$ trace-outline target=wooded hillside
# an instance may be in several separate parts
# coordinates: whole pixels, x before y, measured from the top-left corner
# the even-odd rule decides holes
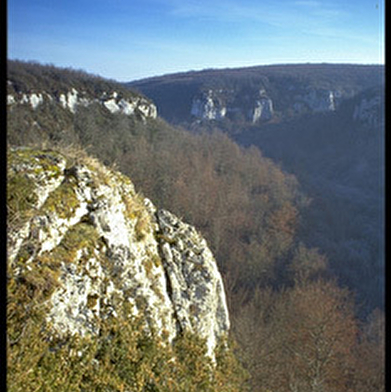
[[[74,114],[54,103],[41,105],[34,109],[29,104],[19,104],[9,109],[7,115],[7,141],[10,146],[37,145],[43,148],[79,146],[109,166],[115,165],[120,171],[128,175],[139,189],[157,205],[170,210],[198,228],[203,233],[216,258],[225,282],[233,326],[232,333],[238,344],[237,355],[251,375],[248,384],[253,391],[275,390],[286,391],[384,391],[384,314],[377,309],[363,322],[358,320],[352,292],[338,285],[326,257],[317,250],[307,246],[297,237],[308,202],[296,177],[285,172],[256,147],[243,148],[219,131],[192,134],[182,129],[172,127],[160,118],[141,121],[135,117],[112,113],[97,105],[79,106]],[[65,73],[67,82],[58,86],[61,90],[71,83],[73,71],[42,67],[37,64],[24,64],[8,62],[8,71],[14,83],[22,76],[21,89],[40,91],[40,83],[30,82],[26,75],[52,73],[47,83],[51,85]],[[106,81],[110,88],[121,88]]]

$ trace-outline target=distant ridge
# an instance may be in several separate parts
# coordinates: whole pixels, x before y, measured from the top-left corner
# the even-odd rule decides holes
[[[160,75],[143,78],[124,83],[126,85],[137,85],[142,83],[174,78],[182,78],[205,76],[214,73],[222,73],[233,74],[251,72],[259,73],[263,71],[270,72],[278,72],[282,71],[286,72],[287,69],[305,72],[322,70],[342,68],[357,69],[372,68],[385,69],[384,65],[380,64],[366,64],[344,63],[329,63],[280,63],[263,65],[259,65],[240,67],[208,68],[197,70],[193,70],[167,73]]]
[[[128,88],[137,90],[152,100],[156,105],[161,116],[168,121],[185,126],[200,119],[223,119],[236,124],[243,121],[252,123],[261,119],[274,120],[278,118],[289,117],[314,111],[324,111],[328,108],[334,108],[342,101],[370,88],[384,84],[384,65],[344,64],[309,64],[286,64],[255,66],[241,68],[209,69],[170,74],[143,79],[125,84]],[[265,109],[273,114],[263,116],[259,113]],[[266,103],[265,98],[271,100]]]

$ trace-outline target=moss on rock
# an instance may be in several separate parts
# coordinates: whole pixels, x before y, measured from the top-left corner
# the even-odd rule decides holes
[[[68,177],[63,182],[57,189],[50,194],[42,208],[44,210],[52,212],[57,214],[59,218],[68,219],[73,216],[76,209],[80,206],[80,202],[76,192],[76,188],[77,184],[72,178]]]
[[[94,250],[98,248],[101,241],[99,235],[96,230],[92,225],[82,222],[70,228],[67,232],[59,245],[50,253],[49,257],[67,263],[72,263],[77,259],[77,255],[80,250],[84,250],[84,258],[88,260],[88,257],[94,256]]]
[[[141,194],[136,193],[130,180],[82,154],[65,158],[58,153],[23,149],[10,154],[9,177],[7,193],[8,208],[31,221],[16,247],[16,262],[11,262],[8,271],[7,324],[8,386],[10,391],[107,391],[239,391],[239,383],[225,383],[224,369],[219,373],[219,363],[214,366],[206,348],[207,335],[200,339],[200,331],[190,334],[185,323],[179,324],[178,313],[180,309],[179,294],[187,307],[191,293],[176,290],[177,297],[173,297],[173,278],[178,279],[184,290],[191,291],[202,277],[191,264],[189,275],[185,274],[185,267],[192,259],[186,252],[187,240],[195,242],[193,232],[175,220],[176,230],[169,218],[165,226],[167,232],[162,233],[154,206],[149,204]],[[163,243],[172,247],[178,262],[171,262],[172,271],[167,275],[167,263],[160,248]],[[157,238],[158,231],[170,238],[172,242]],[[181,227],[186,234],[184,239],[176,233]],[[16,236],[20,236],[14,226],[8,228]],[[197,314],[195,305],[189,310]],[[229,385],[233,387],[222,389],[221,385]],[[200,242],[196,248],[205,246]],[[175,300],[179,305],[174,310]],[[214,266],[214,259],[208,261]]]

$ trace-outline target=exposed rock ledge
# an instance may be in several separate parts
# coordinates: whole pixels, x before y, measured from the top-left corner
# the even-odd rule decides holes
[[[140,115],[142,119],[157,117],[157,110],[156,106],[146,99],[140,96],[125,99],[119,96],[117,92],[103,93],[101,97],[97,98],[88,96],[86,93],[80,92],[73,88],[66,93],[62,93],[57,96],[48,92],[7,94],[7,105],[10,106],[17,104],[30,104],[34,110],[45,102],[56,102],[61,105],[64,109],[70,110],[74,114],[79,106],[88,106],[94,103],[98,103],[112,113],[122,113],[126,115],[131,115],[136,114]]]
[[[206,91],[198,94],[193,99],[190,114],[196,118],[208,120],[219,120],[240,113],[249,121],[255,123],[258,121],[267,121],[271,119],[274,113],[272,100],[266,95],[266,91],[263,89],[252,93],[252,98],[249,97],[239,104],[238,99],[238,94],[233,90],[218,89],[218,90],[210,89]]]
[[[26,274],[49,260],[57,263],[59,272],[58,285],[48,300],[50,310],[47,315],[47,321],[53,334],[60,336],[65,333],[78,334],[82,336],[99,334],[99,320],[116,314],[125,301],[131,305],[133,315],[142,315],[147,327],[169,342],[181,331],[191,331],[206,339],[208,355],[214,358],[214,350],[220,339],[227,334],[229,327],[228,312],[222,279],[213,256],[205,241],[194,228],[184,223],[168,211],[156,209],[152,203],[135,192],[134,186],[128,178],[103,166],[91,158],[68,158],[56,152],[25,149],[17,149],[9,152],[8,163],[8,206],[11,217],[16,212],[11,209],[18,207],[18,222],[9,225],[8,240],[8,273],[14,276]],[[20,186],[24,189],[25,199],[14,200],[20,192]]]

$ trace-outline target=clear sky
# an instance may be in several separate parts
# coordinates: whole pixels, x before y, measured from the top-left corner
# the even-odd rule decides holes
[[[384,64],[384,0],[8,0],[8,58],[34,61],[79,69],[123,82],[158,75],[182,71],[270,64],[318,62]]]

